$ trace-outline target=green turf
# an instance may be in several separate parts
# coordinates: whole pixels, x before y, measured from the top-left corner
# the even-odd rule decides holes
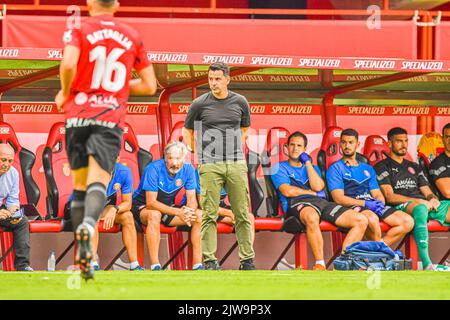
[[[185,271],[141,272],[132,273],[128,271],[97,272],[95,281],[85,283],[79,280],[78,276],[64,272],[49,273],[43,272],[27,273],[0,273],[0,282],[2,286],[0,293],[0,300],[9,299],[169,299],[218,299],[222,300],[233,299],[450,299],[450,273],[414,272],[384,272],[378,273],[356,272],[318,272],[317,271],[260,271],[250,272],[228,271]],[[80,283],[82,288],[70,290],[67,286],[67,281],[75,286]]]
[[[27,60],[0,60],[0,69],[45,69],[59,64],[59,61],[47,61]]]

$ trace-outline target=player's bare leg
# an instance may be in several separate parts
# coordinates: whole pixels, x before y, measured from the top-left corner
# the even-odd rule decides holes
[[[140,213],[141,222],[147,226],[146,230],[146,234],[147,244],[149,252],[150,258],[150,263],[152,267],[159,264],[159,257],[160,235],[161,212],[154,210],[143,209]]]
[[[129,211],[127,211],[116,215],[115,223],[122,225],[122,239],[127,251],[130,263],[138,260],[137,253],[137,235],[133,217],[132,213]]]
[[[299,213],[299,217],[301,221],[306,227],[306,235],[314,257],[316,261],[320,261],[324,260],[323,245],[323,239],[322,234],[320,230],[320,217],[317,213],[316,210],[307,206],[303,207]],[[325,270],[326,268],[321,269]],[[316,265],[318,269],[319,267]]]
[[[197,265],[202,263],[201,235],[201,228],[202,214],[201,210],[196,210],[195,215],[196,213],[196,220],[191,222],[191,226],[192,226],[190,234],[192,246],[192,261],[193,265]],[[188,224],[177,216],[176,215],[170,223],[171,227],[181,226],[185,226]]]
[[[364,216],[365,215],[368,220],[368,226],[365,233],[365,237],[370,240],[375,241],[380,241],[382,235],[378,217],[375,213],[369,210],[365,210],[361,212]]]
[[[391,227],[389,231],[385,235],[383,238],[384,242],[389,246],[390,246],[400,240],[413,229],[414,225],[414,221],[412,217],[405,213],[401,211],[397,211],[391,215],[383,221]]]
[[[364,215],[353,210],[346,210],[336,221],[336,225],[339,227],[348,228],[350,229],[345,238],[342,245],[342,254],[346,247],[355,242],[360,241],[363,237],[366,231],[368,224],[368,219]]]

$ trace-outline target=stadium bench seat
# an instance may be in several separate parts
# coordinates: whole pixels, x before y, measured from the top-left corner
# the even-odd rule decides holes
[[[32,152],[21,146],[12,126],[5,122],[0,122],[0,143],[5,143],[10,145],[15,151],[15,156],[13,164],[13,167],[18,171],[20,179],[19,186],[19,197],[21,205],[28,204],[36,206],[40,197],[40,192],[31,174],[32,168],[35,162],[36,157]],[[13,241],[11,232],[3,232],[0,227],[0,239],[3,262],[3,271],[9,271],[14,270],[14,252],[11,247]],[[38,221],[30,221],[30,228],[34,223]]]
[[[364,156],[368,159],[370,165],[373,166],[382,160],[386,159],[388,157],[390,152],[388,144],[381,136],[377,135],[371,135],[366,138],[364,146],[363,151]]]

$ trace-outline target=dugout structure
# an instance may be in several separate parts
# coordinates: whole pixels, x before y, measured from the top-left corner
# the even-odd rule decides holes
[[[155,66],[160,87],[157,96],[149,99],[131,97],[128,112],[134,129],[157,138],[147,142],[155,160],[159,158],[175,124],[183,120],[191,100],[207,90],[206,66],[215,61],[223,61],[231,65],[233,78],[231,89],[246,95],[252,106],[253,127],[258,131],[248,143],[253,150],[261,152],[263,147],[259,140],[266,140],[263,131],[279,125],[292,131],[298,129],[317,136],[316,147],[320,145],[320,137],[330,127],[355,127],[364,137],[373,134],[385,135],[388,128],[397,125],[405,126],[412,136],[439,130],[450,120],[450,45],[448,41],[450,24],[440,18],[450,16],[449,12],[381,10],[380,28],[368,25],[367,12],[359,10],[341,10],[340,14],[363,18],[359,20],[313,20],[314,16],[338,14],[325,10],[290,10],[289,14],[308,15],[306,20],[201,19],[133,18],[120,18],[139,30],[149,50],[148,57]],[[21,133],[47,132],[50,125],[64,118],[57,112],[52,100],[58,89],[58,61],[62,58],[61,37],[67,25],[67,17],[14,15],[7,12],[2,18],[2,46],[0,50],[0,120],[10,123]],[[181,247],[181,238],[171,235],[172,253]],[[267,11],[241,9],[232,14],[267,14]],[[184,262],[183,257],[175,260],[174,268],[184,269]],[[226,10],[212,8],[210,13],[231,14]],[[412,156],[415,147],[412,142]]]

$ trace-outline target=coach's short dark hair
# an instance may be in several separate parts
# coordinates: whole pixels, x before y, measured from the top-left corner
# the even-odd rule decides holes
[[[308,139],[307,139],[306,135],[301,132],[297,131],[295,131],[295,132],[291,134],[288,138],[288,146],[290,143],[291,139],[295,138],[296,137],[301,137],[304,141],[304,147],[306,148],[308,143]]]
[[[443,127],[442,132],[442,136],[444,136],[444,134],[445,130],[450,129],[450,123],[448,123]]]
[[[101,6],[106,8],[111,7],[118,1],[116,0],[96,0]]]
[[[387,137],[388,135],[388,140],[391,141],[393,140],[394,136],[402,134],[407,134],[407,131],[404,129],[399,127],[395,127],[391,129],[388,132]]]
[[[347,129],[346,129],[341,132],[341,137],[340,135],[341,139],[343,136],[351,136],[356,138],[357,141],[359,139],[359,135],[357,131],[355,129],[349,128]]]
[[[230,74],[230,67],[226,64],[222,62],[215,62],[211,64],[208,69],[208,73],[210,71],[223,71],[224,76],[229,76]]]

